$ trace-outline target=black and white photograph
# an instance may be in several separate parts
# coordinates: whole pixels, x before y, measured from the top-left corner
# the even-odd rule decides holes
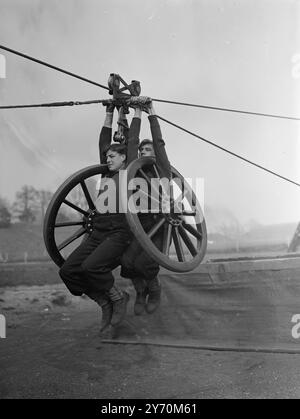
[[[300,4],[299,0],[0,0],[0,399],[95,399],[95,413],[134,416],[141,414],[201,415],[199,399],[300,399]]]

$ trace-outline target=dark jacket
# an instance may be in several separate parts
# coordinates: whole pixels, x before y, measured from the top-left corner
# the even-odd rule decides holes
[[[139,136],[141,121],[139,118],[133,118],[130,127],[128,135],[127,148],[127,154],[126,167],[134,160],[137,158],[138,152],[139,140]],[[105,191],[105,183],[107,183],[106,179],[109,178],[113,180],[115,184],[115,191],[111,191],[116,195],[108,199],[113,203],[112,207],[114,207],[114,202],[117,203],[115,204],[117,214],[120,208],[119,203],[119,172],[110,172],[107,167],[105,172],[102,176],[98,197]],[[99,139],[99,146],[100,164],[106,164],[106,158],[105,154],[111,144],[112,138],[112,128],[102,127]]]

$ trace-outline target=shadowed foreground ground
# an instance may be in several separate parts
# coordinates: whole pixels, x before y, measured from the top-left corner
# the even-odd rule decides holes
[[[120,284],[132,293],[126,322],[114,330],[108,330],[101,338],[98,333],[99,313],[96,305],[85,298],[71,297],[61,284],[7,286],[0,288],[0,312],[7,317],[7,338],[0,340],[0,359],[1,365],[0,398],[168,398],[298,398],[300,394],[300,342],[291,339],[291,315],[300,311],[298,279],[300,262],[296,261],[290,263],[261,270],[261,266],[242,266],[222,264],[187,277],[172,275],[163,276],[164,286],[163,305],[158,313],[137,318],[132,313],[133,294],[130,285],[124,282]],[[229,352],[198,349],[207,346],[215,346],[221,349],[232,348]],[[274,348],[287,353],[267,353]],[[176,347],[155,345],[170,344]],[[259,353],[247,352],[256,349]]]

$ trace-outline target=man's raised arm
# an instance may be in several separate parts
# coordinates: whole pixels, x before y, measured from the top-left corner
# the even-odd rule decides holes
[[[157,118],[155,112],[152,102],[148,110],[149,114],[148,118],[150,123],[151,132],[153,141],[153,146],[155,154],[156,160],[156,164],[161,178],[166,178],[171,179],[171,165],[167,155],[165,147],[165,143],[163,139],[159,123]]]
[[[100,133],[99,140],[99,151],[100,163],[102,164],[106,164],[106,159],[105,154],[111,143],[112,139],[112,126],[113,118],[114,106],[112,103],[106,106],[106,114],[104,123]]]
[[[142,112],[140,108],[136,107],[135,110],[135,114],[133,118],[132,119],[129,131],[127,149],[127,165],[133,161],[134,160],[138,158],[139,137],[141,124],[141,116]]]

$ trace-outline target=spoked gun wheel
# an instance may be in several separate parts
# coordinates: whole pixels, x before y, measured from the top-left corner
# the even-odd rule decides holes
[[[76,240],[91,232],[92,220],[95,212],[95,197],[96,189],[93,191],[88,187],[89,181],[94,180],[93,187],[96,183],[95,178],[107,171],[107,166],[95,165],[83,169],[70,176],[59,188],[53,196],[46,211],[43,231],[46,248],[51,258],[58,266],[62,266],[65,259],[63,251],[69,249]],[[62,220],[61,214],[63,209],[69,209],[69,213],[67,218]],[[77,198],[80,194],[80,203],[76,202],[78,199],[72,202],[72,192],[76,192]],[[64,234],[58,234],[63,231]]]
[[[176,169],[172,168],[172,191],[170,211],[166,212],[158,212],[155,216],[156,220],[150,230],[146,232],[143,227],[138,214],[127,210],[129,201],[134,191],[128,191],[128,184],[130,180],[138,176],[144,179],[150,187],[151,180],[144,169],[151,165],[158,179],[159,177],[154,158],[140,158],[131,163],[127,170],[127,177],[120,177],[124,184],[120,185],[122,206],[125,210],[128,223],[135,237],[144,250],[159,264],[172,271],[179,272],[186,272],[195,269],[201,262],[206,252],[207,238],[206,227],[201,208],[196,196],[192,189]],[[96,183],[100,175],[106,172],[106,166],[94,165],[83,169],[70,176],[59,188],[51,200],[46,213],[44,223],[44,239],[47,250],[53,261],[60,267],[65,261],[65,252],[69,252],[78,245],[84,236],[90,234],[92,230],[93,218],[95,214]],[[162,235],[162,245],[156,246],[156,235]],[[184,196],[182,207],[178,206],[177,196]],[[157,201],[161,202],[161,191],[158,191]]]
[[[144,250],[159,264],[169,270],[177,272],[187,272],[196,268],[201,262],[205,255],[207,244],[207,235],[206,226],[202,210],[196,195],[189,184],[177,170],[172,167],[172,179],[170,183],[170,190],[163,197],[164,191],[163,185],[158,191],[156,181],[156,191],[153,191],[152,179],[147,175],[146,167],[152,166],[156,180],[159,179],[159,175],[154,158],[144,157],[134,161],[127,167],[127,184],[137,177],[144,179],[148,186],[148,195],[147,200],[157,200],[159,206],[166,197],[169,198],[169,207],[164,211],[162,210],[155,215],[156,219],[151,229],[146,232],[143,227],[139,215],[133,211],[128,206],[133,190],[128,190],[125,177],[123,179],[123,184],[120,191],[127,191],[128,195],[123,192],[122,199],[123,208],[129,208],[126,212],[126,218],[135,237]],[[157,245],[154,237],[158,235],[162,235],[162,244]],[[153,198],[153,194],[156,194],[156,198]]]

